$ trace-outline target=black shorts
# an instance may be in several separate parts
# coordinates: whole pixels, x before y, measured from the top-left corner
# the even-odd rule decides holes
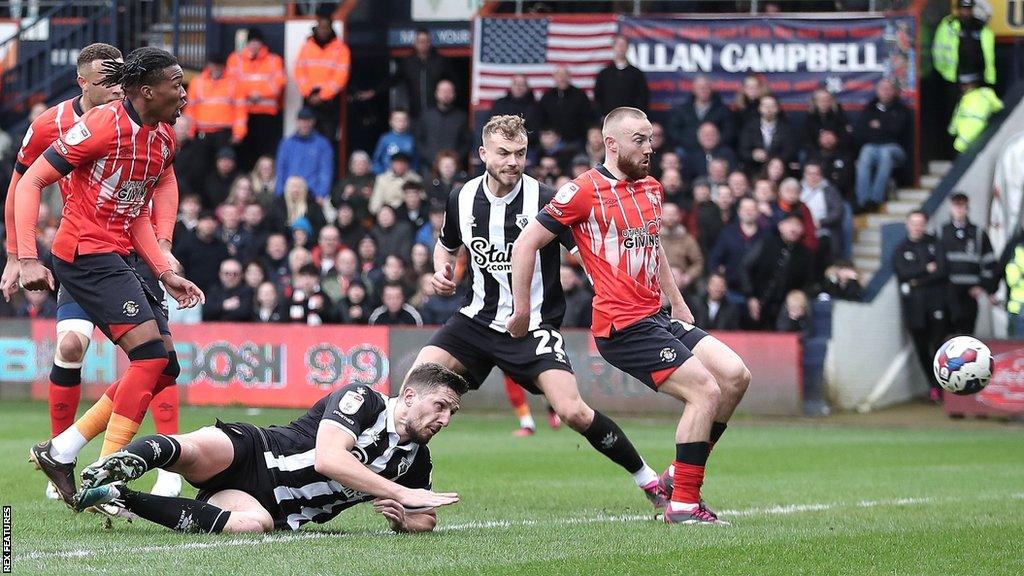
[[[290,529],[274,495],[274,489],[277,485],[273,474],[267,467],[264,453],[270,451],[266,431],[250,423],[223,423],[218,419],[214,426],[226,434],[232,442],[234,454],[232,462],[228,467],[205,482],[193,484],[199,491],[195,500],[206,502],[216,493],[225,490],[232,489],[244,492],[255,498],[273,517],[276,529]]]
[[[693,355],[692,350],[700,340],[709,334],[700,328],[669,317],[667,313],[659,312],[620,330],[613,330],[608,337],[595,337],[597,348],[603,358],[615,367],[639,380],[649,387],[655,390],[680,366]]]
[[[142,257],[137,252],[133,252],[125,257],[125,261],[136,271],[144,287],[158,299],[160,305],[155,311],[159,312],[163,315],[164,319],[168,318],[168,308],[163,287],[155,274]]]
[[[87,314],[90,320],[114,342],[132,327],[154,319],[161,334],[170,334],[166,316],[163,312],[163,300],[149,289],[140,274],[127,263],[125,259],[114,253],[99,254],[77,255],[74,262],[67,262],[57,257],[53,257],[53,270],[67,295],[63,297],[73,299]]]
[[[449,353],[468,369],[467,379],[472,389],[479,389],[495,365],[515,381],[533,394],[542,393],[536,386],[536,379],[543,372],[554,369],[574,372],[564,348],[562,336],[558,330],[550,327],[542,327],[521,338],[514,338],[508,334],[489,329],[458,312],[433,335],[427,345],[439,347]]]

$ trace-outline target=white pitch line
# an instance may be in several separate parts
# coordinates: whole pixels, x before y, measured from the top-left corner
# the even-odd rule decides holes
[[[308,532],[293,534],[271,534],[260,537],[148,546],[132,549],[133,553],[169,552],[295,542],[360,535],[388,535],[390,531],[383,530],[375,532],[345,533],[340,534],[317,532]],[[926,497],[908,497],[882,500],[865,500],[852,503],[822,503],[794,504],[720,511],[722,517],[746,517],[766,515],[787,515],[810,512],[816,512],[847,508],[870,508],[886,506],[911,506],[939,502],[938,499]],[[650,521],[654,518],[654,513],[630,515],[603,515],[594,517],[570,518],[543,521],[535,520],[504,520],[468,522],[438,527],[434,532],[458,532],[472,530],[540,526],[551,526]],[[119,552],[112,548],[29,552],[14,557],[14,562],[48,559],[78,559]],[[979,495],[974,500],[1024,499],[1024,492],[1005,495]]]

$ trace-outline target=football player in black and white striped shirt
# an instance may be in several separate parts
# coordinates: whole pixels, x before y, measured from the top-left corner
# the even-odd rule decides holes
[[[424,364],[411,371],[399,396],[393,399],[358,383],[335,390],[316,403],[306,414],[286,426],[257,427],[246,423],[221,423],[184,435],[142,437],[82,471],[82,489],[76,496],[76,510],[112,502],[149,521],[183,532],[260,532],[278,529],[296,529],[308,522],[325,523],[351,506],[370,500],[396,532],[429,532],[436,524],[435,508],[458,502],[458,494],[433,492],[431,482],[431,459],[426,444],[450,422],[468,385],[462,377],[438,364]],[[175,471],[200,491],[195,499],[164,497],[133,491],[120,483],[135,480],[154,468]]]
[[[444,225],[434,251],[434,289],[441,295],[455,294],[454,267],[459,250],[467,248],[470,256],[470,286],[463,307],[436,333],[418,355],[414,365],[429,362],[445,365],[466,377],[472,390],[479,388],[495,365],[533,394],[543,393],[562,421],[584,436],[593,447],[626,470],[656,508],[663,509],[668,500],[655,472],[643,460],[620,427],[608,417],[592,409],[582,399],[559,331],[566,304],[560,281],[560,248],[552,242],[540,250],[532,278],[529,334],[517,339],[507,333],[505,326],[512,312],[511,273],[511,248],[520,232],[552,198],[555,191],[524,173],[528,136],[523,119],[516,115],[494,116],[482,129],[483,144],[478,151],[486,172],[451,193],[446,209]],[[567,248],[575,247],[569,235],[563,241]]]

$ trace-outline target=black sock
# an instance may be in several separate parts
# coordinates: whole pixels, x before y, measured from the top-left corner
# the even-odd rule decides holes
[[[152,470],[156,468],[166,468],[173,465],[178,459],[181,453],[181,446],[173,437],[157,434],[134,439],[131,443],[125,446],[122,451],[128,452],[141,458],[147,463],[147,469]]]
[[[727,427],[727,423],[723,422],[713,422],[710,433],[710,443],[713,445],[718,442],[721,437],[724,433]]]
[[[582,434],[593,447],[617,464],[632,474],[640,471],[644,465],[643,460],[625,434],[616,423],[595,409],[593,422],[587,431]]]
[[[710,452],[710,442],[691,442],[687,443],[676,443],[676,461],[685,464],[697,466],[705,466]]]
[[[218,533],[223,530],[232,512],[201,501],[183,498],[158,496],[142,492],[137,492],[122,486],[118,486],[125,508],[142,518],[180,532],[191,533]]]

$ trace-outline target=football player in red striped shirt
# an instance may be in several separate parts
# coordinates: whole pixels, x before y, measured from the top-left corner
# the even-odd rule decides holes
[[[33,121],[20,148],[8,191],[5,214],[8,258],[0,284],[0,289],[7,300],[17,291],[20,268],[17,255],[17,241],[15,217],[15,190],[20,177],[40,155],[75,124],[91,108],[124,98],[120,85],[105,86],[101,83],[103,62],[107,60],[123,61],[121,51],[109,44],[95,43],[81,49],[76,63],[81,94],[57,104],[46,110]],[[50,372],[48,390],[48,406],[51,424],[51,437],[56,438],[74,424],[77,435],[90,440],[103,431],[109,418],[84,418],[74,422],[81,397],[81,372],[84,358],[92,338],[94,326],[86,313],[65,290],[58,290],[56,336],[53,364]],[[154,425],[159,434],[174,434],[178,432],[178,389],[169,385],[152,401]],[[152,206],[152,215],[159,243],[169,261],[174,262],[170,250],[177,209],[177,194],[166,194],[166,202]],[[181,477],[165,471],[159,476],[153,492],[163,495],[176,496],[181,490]],[[162,289],[154,274],[134,253],[129,259],[153,293],[162,297]],[[175,377],[181,372],[173,351],[169,353],[170,358],[164,373]],[[47,482],[46,495],[52,499],[62,498],[52,482]],[[75,449],[59,455],[62,461],[74,462],[78,454]],[[60,180],[62,196],[66,196],[67,177]]]
[[[673,280],[659,237],[664,190],[650,174],[652,126],[643,111],[623,106],[610,112],[604,122],[605,162],[563,186],[516,240],[512,256],[514,312],[506,327],[514,337],[524,334],[528,324],[529,288],[537,251],[567,228],[571,229],[585,267],[595,289],[592,332],[601,355],[610,363],[654,389],[686,402],[676,433],[676,459],[663,477],[667,485],[671,475],[671,502],[663,517],[667,523],[724,523],[704,504],[700,493],[710,449],[723,433],[729,418],[745,392],[751,375],[740,358],[728,347],[692,324],[693,317]],[[661,310],[663,293],[671,304],[671,315]]]
[[[35,236],[41,190],[67,176],[65,208],[52,248],[54,271],[61,284],[102,331],[126,352],[131,363],[122,377],[85,416],[102,419],[100,412],[109,413],[101,455],[106,456],[128,443],[135,434],[153,396],[175,380],[164,373],[172,346],[165,318],[158,309],[162,302],[152,293],[125,259],[134,248],[182,307],[192,307],[206,299],[198,286],[174,273],[160,247],[150,215],[151,205],[159,205],[178,189],[172,166],[176,141],[172,127],[186,101],[181,69],[174,57],[162,50],[146,47],[132,52],[124,62],[105,60],[103,85],[122,85],[127,98],[93,108],[49,147],[27,170],[16,187],[15,214],[20,265],[19,284],[27,290],[53,288],[53,276],[36,258]],[[54,459],[51,440],[34,446],[31,455],[68,503],[74,492],[73,464]]]

